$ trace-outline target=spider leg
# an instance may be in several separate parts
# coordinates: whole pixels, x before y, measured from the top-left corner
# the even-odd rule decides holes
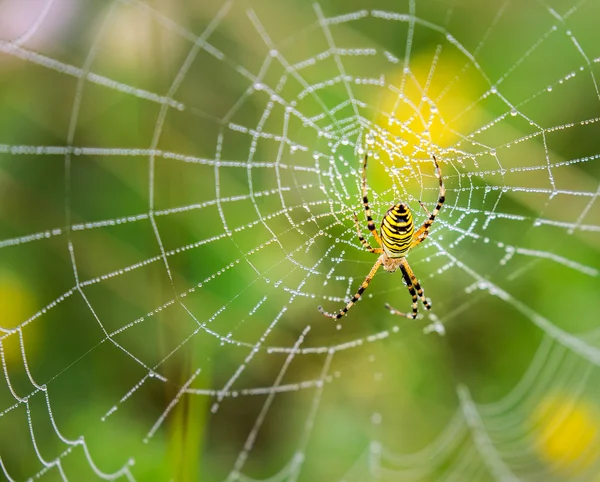
[[[368,154],[365,154],[363,163],[362,180],[362,185],[363,203],[368,223],[368,228],[369,230],[376,240],[380,247],[382,245],[381,240],[379,234],[376,229],[375,223],[373,221],[369,204],[368,197],[366,175],[366,170],[367,166]]]
[[[325,312],[321,306],[318,306],[318,311],[325,316],[330,318],[339,319],[346,315],[349,310],[360,298],[363,292],[366,290],[382,263],[381,256],[376,262],[367,276],[359,288],[356,293],[352,298],[341,311],[336,314]]]
[[[427,208],[421,200],[418,201],[420,205],[429,217],[431,216],[431,214],[428,210]]]
[[[428,236],[430,228],[443,205],[445,201],[445,187],[444,187],[441,169],[437,163],[437,159],[433,155],[433,160],[436,167],[436,175],[439,179],[439,195],[437,204],[433,211],[430,214],[421,201],[419,202],[425,211],[428,212],[428,218],[418,230],[414,234],[413,240],[411,244],[411,249],[415,247],[423,241]]]
[[[412,297],[412,314],[403,313],[398,311],[386,303],[385,306],[390,312],[392,314],[409,318],[416,319],[417,317],[417,312],[418,308],[417,301],[418,300],[416,291],[414,286],[410,277],[406,271],[403,265],[399,265],[401,270],[408,290]]]
[[[408,262],[405,258],[401,258],[401,269],[406,272],[410,279],[412,284],[416,290],[418,296],[421,300],[424,306],[427,310],[431,309],[431,305],[424,295],[424,291],[421,287],[419,282],[410,266],[409,266]]]
[[[365,248],[366,249],[372,253],[382,254],[384,249],[380,248],[372,248],[368,242],[365,239],[360,229],[358,218],[355,212],[354,215],[354,219],[357,231],[358,237],[361,243]]]

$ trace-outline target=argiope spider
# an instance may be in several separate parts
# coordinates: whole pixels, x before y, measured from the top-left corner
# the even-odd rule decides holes
[[[415,233],[411,209],[404,203],[399,203],[392,206],[386,213],[382,221],[379,235],[372,218],[367,193],[366,171],[368,155],[365,155],[362,173],[362,187],[363,201],[369,230],[380,247],[372,248],[362,235],[356,213],[353,214],[359,239],[363,246],[372,253],[381,254],[356,293],[341,311],[335,314],[325,312],[321,306],[318,307],[319,312],[328,317],[336,319],[343,317],[362,295],[380,267],[389,272],[393,272],[400,268],[408,290],[412,298],[412,314],[403,313],[396,310],[386,303],[386,308],[393,314],[415,319],[417,315],[417,301],[419,297],[425,308],[429,310],[432,306],[424,296],[424,291],[407,261],[406,256],[411,249],[419,245],[429,235],[429,230],[445,201],[445,189],[440,168],[435,157],[432,158],[436,168],[436,175],[439,179],[439,197],[435,208],[431,214],[420,200],[419,203],[428,215],[427,219]]]

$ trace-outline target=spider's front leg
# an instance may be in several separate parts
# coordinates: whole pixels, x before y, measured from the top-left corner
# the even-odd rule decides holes
[[[417,295],[421,300],[426,310],[431,310],[431,305],[424,295],[424,291],[421,286],[418,280],[408,262],[406,258],[402,258],[401,269],[406,272],[410,280],[412,285],[416,291]]]
[[[356,293],[352,298],[341,311],[336,314],[328,313],[323,310],[322,306],[318,306],[318,311],[325,316],[331,318],[335,319],[339,319],[346,315],[349,310],[360,298],[369,285],[382,263],[381,256],[376,262],[367,276],[359,288]]]
[[[418,307],[417,300],[418,300],[416,291],[409,276],[405,269],[401,265],[401,269],[404,280],[408,290],[411,295],[412,299],[412,314],[404,313],[397,310],[391,306],[386,302],[385,306],[390,312],[392,314],[409,318],[416,319],[417,317]]]
[[[393,314],[410,318],[416,319],[417,315],[417,300],[420,299],[425,309],[430,311],[431,305],[424,295],[424,291],[414,273],[408,263],[406,259],[402,257],[400,267],[407,288],[412,298],[412,315],[406,314],[398,311],[388,304],[385,305],[388,310]]]

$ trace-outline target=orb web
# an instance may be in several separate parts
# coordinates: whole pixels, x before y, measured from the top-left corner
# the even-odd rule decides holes
[[[0,135],[2,303],[0,350],[4,383],[0,384],[0,468],[5,478],[173,480],[584,480],[598,471],[600,427],[598,400],[599,333],[596,325],[600,220],[598,51],[593,20],[600,12],[593,2],[455,4],[451,2],[372,2],[361,9],[326,4],[229,2],[197,7],[124,1],[100,7],[45,1],[35,14],[9,3],[0,41],[5,127]],[[409,311],[410,298],[399,274],[378,273],[360,301],[338,322],[321,316],[315,307],[337,311],[351,298],[376,259],[357,240],[354,211],[367,234],[361,195],[362,161],[367,154],[370,204],[376,223],[398,200],[408,203],[419,226],[437,201],[438,187],[432,156],[441,164],[447,199],[427,238],[408,258],[434,307],[412,321],[390,315],[383,303]]]

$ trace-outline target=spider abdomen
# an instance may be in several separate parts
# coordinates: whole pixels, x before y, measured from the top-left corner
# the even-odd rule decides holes
[[[410,247],[414,232],[414,225],[412,215],[409,207],[404,203],[400,203],[391,207],[384,216],[381,226],[381,235],[383,247],[386,254],[391,258],[400,258],[405,256]]]

